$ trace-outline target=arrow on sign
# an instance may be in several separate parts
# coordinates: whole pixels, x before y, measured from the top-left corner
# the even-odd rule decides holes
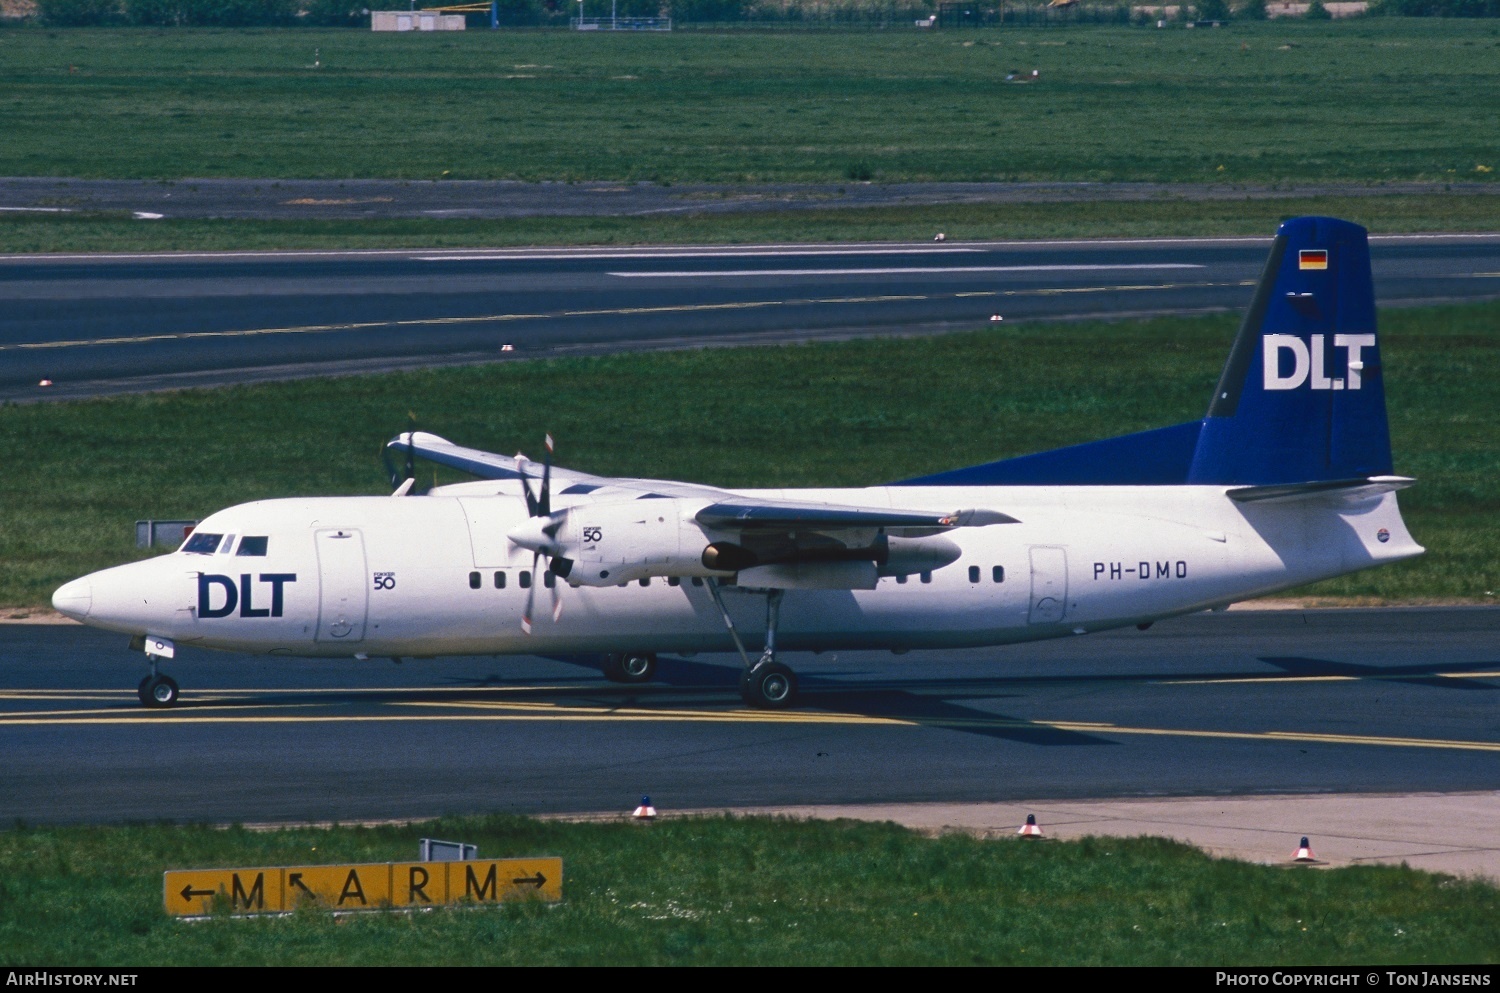
[[[194,897],[210,897],[214,895],[216,891],[212,889],[202,890],[193,890],[190,883],[186,885],[180,893],[184,900],[190,900]]]
[[[314,895],[312,891],[302,882],[302,873],[298,872],[288,873],[288,883],[292,886],[299,888],[305,893],[310,895]]]
[[[546,879],[539,870],[534,877],[524,877],[511,880],[514,885],[521,885],[530,884],[539,890],[545,883]]]

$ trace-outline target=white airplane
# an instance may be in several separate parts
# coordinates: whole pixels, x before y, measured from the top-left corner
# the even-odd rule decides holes
[[[626,684],[652,679],[658,653],[738,651],[745,663],[740,692],[752,707],[787,708],[797,697],[797,677],[778,658],[779,650],[908,649],[984,646],[1084,634],[1212,608],[1423,553],[1402,521],[1394,492],[1414,482],[1392,471],[1366,231],[1330,218],[1301,218],[1283,224],[1205,417],[1189,423],[858,490],[731,490],[671,481],[598,477],[550,466],[529,461],[465,448],[428,433],[404,432],[387,449],[406,456],[406,478],[392,495],[267,500],[231,507],[204,519],[175,553],[90,574],[56,590],[53,606],[88,625],[131,635],[151,665],[138,690],[145,706],[171,706],[180,690],[157,666],[183,645],[280,656],[391,657],[492,654],[594,655],[609,678]],[[481,480],[413,493],[413,457],[464,470]],[[553,609],[532,617],[539,585]]]

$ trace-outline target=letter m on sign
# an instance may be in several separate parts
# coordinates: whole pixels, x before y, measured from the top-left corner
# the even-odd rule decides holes
[[[492,862],[482,883],[477,877],[472,865],[465,864],[465,898],[471,898],[482,901],[486,899],[493,900],[498,899],[497,882],[497,865]]]
[[[254,881],[247,893],[238,873],[233,873],[231,879],[231,908],[264,909],[265,904],[264,895],[264,872],[256,874]]]

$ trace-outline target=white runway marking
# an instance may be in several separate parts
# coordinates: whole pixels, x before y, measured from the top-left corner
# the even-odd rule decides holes
[[[808,257],[849,255],[872,256],[890,255],[978,253],[980,249],[969,247],[910,247],[851,249],[831,249],[801,246],[773,250],[649,250],[645,251],[611,250],[541,253],[525,253],[521,252],[445,255],[416,255],[413,260],[433,262],[468,261],[513,261],[591,259],[733,258],[760,257]]]
[[[730,270],[722,271],[700,270],[635,272],[609,272],[607,275],[624,278],[713,278],[717,277],[792,276],[883,275],[970,273],[1047,273],[1140,270],[1177,270],[1206,268],[1198,264],[1174,263],[1156,264],[980,266],[964,267],[913,267],[756,270]]]

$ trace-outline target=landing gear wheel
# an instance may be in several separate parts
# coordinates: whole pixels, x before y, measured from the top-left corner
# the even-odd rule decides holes
[[[628,684],[646,683],[654,679],[657,665],[657,656],[652,653],[632,652],[634,653],[616,653],[606,656],[603,668],[604,675],[611,681]]]
[[[170,676],[158,675],[153,677],[147,677],[138,688],[142,705],[152,708],[164,708],[174,706],[179,700],[179,686]]]
[[[786,709],[794,704],[797,694],[797,678],[791,669],[779,663],[762,661],[744,672],[741,678],[741,695],[747,704],[758,709]]]

